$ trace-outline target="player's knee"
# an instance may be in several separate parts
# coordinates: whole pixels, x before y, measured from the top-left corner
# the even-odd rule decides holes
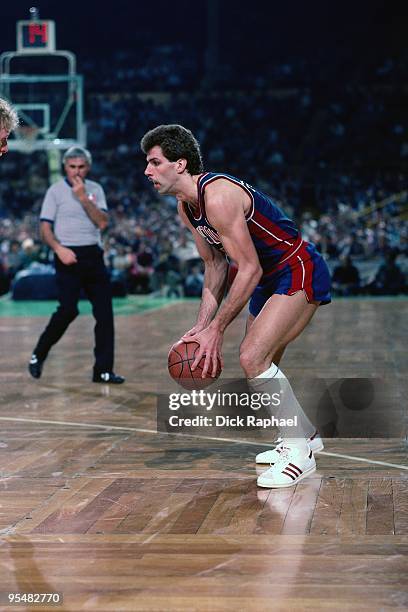
[[[240,364],[245,373],[247,378],[253,378],[257,376],[264,371],[270,366],[270,359],[266,356],[260,354],[256,347],[242,343],[240,351]]]

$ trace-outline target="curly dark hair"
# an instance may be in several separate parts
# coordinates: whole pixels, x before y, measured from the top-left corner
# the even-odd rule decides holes
[[[160,125],[149,131],[144,135],[141,141],[141,149],[145,154],[155,146],[160,146],[164,155],[168,160],[173,162],[179,159],[186,159],[187,163],[187,171],[192,175],[200,174],[203,170],[203,163],[199,144],[191,131],[180,125],[174,124],[168,125]]]

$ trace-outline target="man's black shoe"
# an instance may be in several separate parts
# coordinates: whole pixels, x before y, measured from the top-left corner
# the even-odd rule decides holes
[[[33,378],[38,379],[41,377],[44,360],[40,360],[37,356],[37,355],[33,353],[30,360],[28,367],[30,373]]]
[[[113,372],[106,372],[98,373],[94,372],[93,377],[93,382],[97,383],[114,384],[121,384],[125,382],[125,378],[119,375],[117,375]]]

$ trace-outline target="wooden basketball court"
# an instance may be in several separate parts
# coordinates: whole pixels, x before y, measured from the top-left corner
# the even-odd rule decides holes
[[[7,593],[61,593],[64,602],[55,609],[76,612],[82,610],[210,611],[227,610],[398,610],[408,609],[408,466],[406,440],[407,418],[407,301],[402,299],[364,300],[339,300],[319,311],[311,325],[287,352],[281,365],[289,377],[316,376],[330,379],[363,377],[385,379],[395,393],[388,414],[381,415],[391,424],[392,437],[371,439],[354,437],[326,439],[325,453],[317,455],[317,472],[292,489],[272,490],[257,488],[256,477],[261,468],[254,463],[255,454],[267,448],[268,437],[224,440],[156,433],[156,390],[167,379],[166,360],[168,348],[193,322],[197,304],[178,301],[159,309],[116,317],[117,357],[115,370],[128,378],[125,385],[114,387],[91,384],[93,319],[88,315],[79,317],[50,355],[39,382],[29,377],[26,367],[33,346],[48,317],[42,316],[1,316],[0,321],[1,342],[0,479],[0,610],[7,609]],[[225,337],[226,377],[241,376],[237,350],[244,329],[244,314],[232,324]],[[50,606],[28,603],[14,609],[49,610]]]

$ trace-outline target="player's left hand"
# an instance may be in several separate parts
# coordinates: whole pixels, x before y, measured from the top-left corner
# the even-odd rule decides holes
[[[85,188],[85,184],[81,177],[78,176],[71,178],[72,182],[72,190],[77,199],[81,201],[83,199],[87,197],[86,191]]]
[[[199,343],[199,348],[196,354],[195,360],[190,368],[194,370],[199,363],[202,357],[205,356],[205,360],[202,374],[202,378],[206,377],[208,371],[212,377],[216,377],[218,361],[219,360],[223,369],[224,365],[223,357],[221,352],[223,339],[223,333],[216,327],[211,324],[201,331],[188,337],[188,341]]]
[[[189,342],[192,336],[196,335],[204,329],[205,329],[205,326],[201,324],[196,324],[195,326],[186,332],[185,332],[181,338],[181,340],[185,342]]]

